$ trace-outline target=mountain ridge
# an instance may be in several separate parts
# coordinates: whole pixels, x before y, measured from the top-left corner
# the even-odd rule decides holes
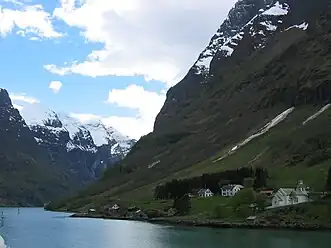
[[[22,206],[40,205],[60,196],[65,196],[72,193],[70,181],[60,180],[62,176],[59,171],[48,164],[47,155],[43,153],[41,148],[37,144],[24,120],[21,116],[18,110],[13,107],[8,93],[5,89],[0,89],[0,179],[0,205],[24,205]]]
[[[294,0],[242,0],[237,3],[192,67],[184,78],[167,92],[167,99],[156,119],[153,133],[142,137],[133,148],[128,156],[116,167],[107,170],[103,178],[71,201],[77,206],[103,200],[103,194],[117,199],[123,197],[139,199],[151,199],[153,188],[159,183],[182,176],[221,170],[248,165],[252,161],[263,161],[269,163],[259,166],[274,166],[287,170],[289,165],[298,167],[303,171],[311,171],[306,166],[305,158],[309,159],[309,166],[325,162],[328,158],[328,142],[323,141],[323,145],[315,145],[316,141],[314,137],[322,137],[320,129],[313,132],[309,129],[317,123],[328,125],[328,111],[306,126],[301,125],[306,119],[331,101],[330,80],[328,71],[330,67],[329,40],[331,8],[328,0],[314,2],[307,0],[298,1]],[[276,117],[290,109],[293,111],[285,120],[254,141],[249,155],[242,155],[242,150],[246,151],[245,146],[227,159],[214,164],[215,159],[219,158],[247,138],[257,133]],[[261,150],[253,150],[261,147],[257,145],[260,140],[266,140],[266,147]],[[318,154],[325,154],[315,158],[308,154],[307,147]],[[319,178],[324,177],[324,169],[319,173],[311,173]],[[289,136],[285,136],[278,130],[285,126],[290,130],[281,130]],[[269,135],[274,140],[268,140]],[[293,141],[289,138],[293,135]]]
[[[56,175],[51,181],[55,189],[59,190],[59,194],[68,195],[58,188],[72,188],[66,190],[69,195],[101,177],[105,169],[117,163],[125,157],[135,142],[136,141],[122,135],[113,128],[107,127],[99,121],[94,121],[85,125],[70,117],[65,114],[58,114],[51,110],[43,108],[39,105],[30,104],[19,111],[14,107],[11,101],[10,96],[6,90],[0,88],[0,128],[2,132],[1,147],[0,151],[4,158],[1,166],[3,170],[11,163],[17,164],[18,176],[25,174],[24,168],[19,168],[19,163],[25,163],[25,159],[31,162],[31,174],[34,169],[40,171],[44,170],[44,174],[50,173]],[[23,199],[15,198],[15,201],[25,204],[39,204],[46,199],[48,201],[57,196],[56,190],[49,197],[41,195],[35,201],[30,201],[21,196]],[[3,179],[7,185],[4,189],[13,187],[6,178],[12,171],[4,172]],[[49,187],[47,182],[39,183],[38,179],[33,179],[38,182],[37,187]],[[12,143],[15,142],[16,151],[11,148],[6,147],[6,143]],[[11,200],[9,195],[2,200]],[[17,156],[20,154],[23,154],[23,158]],[[36,196],[40,192],[36,190]],[[16,194],[15,190],[11,189],[14,193]],[[24,177],[21,181],[25,182]],[[48,174],[45,178],[49,178]],[[0,186],[2,182],[0,179]]]

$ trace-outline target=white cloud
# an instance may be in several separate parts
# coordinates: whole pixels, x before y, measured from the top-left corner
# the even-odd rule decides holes
[[[222,1],[218,0],[157,0],[123,0],[119,1],[111,0],[82,0],[79,5],[76,0],[61,0],[61,7],[55,9],[53,16],[64,21],[70,26],[80,28],[85,39],[90,42],[104,43],[104,49],[94,51],[82,62],[76,62],[68,66],[59,67],[55,65],[47,65],[45,68],[54,73],[62,75],[74,73],[93,77],[113,75],[121,76],[126,75],[143,75],[147,80],[154,79],[166,82],[168,86],[172,85],[185,74],[190,66],[195,60],[225,17],[229,9],[237,0]]]
[[[69,71],[64,68],[58,68],[54,65],[44,65],[44,68],[50,72],[56,74],[63,76],[67,74],[68,72]]]
[[[144,119],[140,118],[127,117],[111,116],[112,117],[108,117],[102,118],[103,123],[107,126],[111,126],[117,130],[121,133],[129,137],[137,140],[142,136],[152,131],[152,126],[150,122],[146,122]]]
[[[15,104],[14,102],[13,107],[20,111],[22,111],[24,107],[25,106],[22,106],[18,104]]]
[[[49,88],[56,94],[59,92],[63,85],[60,81],[52,81],[51,83],[50,81]]]
[[[35,106],[40,104],[40,101],[34,97],[26,95],[25,93],[9,93],[14,109],[15,108],[21,112],[27,107],[31,106]]]
[[[104,118],[103,121],[108,125],[112,126],[124,134],[132,137],[137,138],[152,131],[153,129],[154,121],[156,117],[164,103],[166,96],[164,93],[159,94],[155,92],[146,91],[143,87],[135,85],[130,85],[125,89],[117,90],[119,89],[114,89],[109,92],[107,103],[114,104],[118,106],[137,110],[137,115],[134,117],[112,117]]]
[[[114,89],[110,91],[106,104],[116,104],[117,106],[137,110],[137,115],[132,117],[110,116],[101,116],[90,114],[80,114],[72,113],[71,116],[80,120],[81,122],[86,123],[92,120],[100,119],[106,126],[110,126],[119,131],[119,132],[132,138],[139,139],[143,135],[152,132],[155,118],[163,105],[166,97],[164,92],[160,94],[154,92],[146,91],[143,87],[135,85],[131,85],[124,89]]]
[[[5,36],[12,32],[13,29],[18,28],[20,32],[16,33],[19,35],[26,36],[28,34],[44,38],[57,38],[62,36],[62,34],[56,31],[53,27],[50,14],[44,10],[42,5],[25,5],[19,1],[7,0],[7,1],[15,4],[16,8],[4,8],[0,3],[0,36]]]
[[[29,96],[28,96],[24,93],[17,94],[13,93],[14,94],[9,93],[10,97],[13,102],[20,102],[24,103],[35,104],[40,102],[39,100],[33,97]]]
[[[70,115],[69,116],[77,119],[82,123],[89,123],[89,122],[94,120],[98,120],[102,119],[102,117],[97,115],[91,114],[84,114],[70,113]]]

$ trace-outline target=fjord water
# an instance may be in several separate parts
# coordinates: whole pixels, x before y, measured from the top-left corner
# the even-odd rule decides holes
[[[175,227],[138,222],[106,220],[96,219],[84,219],[68,218],[68,214],[58,213],[46,212],[41,209],[32,208],[30,209],[21,209],[19,213],[17,209],[0,209],[4,215],[4,219],[0,228],[0,234],[4,237],[7,247],[12,248],[202,248],[212,248],[216,247],[225,248],[307,248],[315,247],[324,248],[329,247],[330,233],[322,232],[303,232],[283,231],[261,230],[238,230],[224,229],[190,228]]]

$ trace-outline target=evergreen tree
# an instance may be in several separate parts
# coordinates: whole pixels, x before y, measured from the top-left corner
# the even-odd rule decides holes
[[[256,197],[256,202],[255,202],[257,207],[259,211],[264,211],[267,206],[267,198],[266,196],[261,194],[257,194]]]
[[[267,186],[267,182],[268,174],[267,170],[263,168],[256,168],[255,172],[255,176],[254,185],[253,184],[254,189],[259,189],[263,188]]]
[[[185,215],[189,213],[191,206],[191,204],[189,196],[187,194],[180,198],[174,199],[173,207],[176,209],[177,213],[181,215]]]
[[[252,188],[254,184],[254,178],[248,177],[246,178],[244,178],[243,182],[243,186],[246,188]]]

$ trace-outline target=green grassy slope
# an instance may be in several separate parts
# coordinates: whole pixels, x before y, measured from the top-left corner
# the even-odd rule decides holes
[[[307,118],[316,112],[320,108],[314,107],[297,109],[281,123],[262,136],[252,141],[245,146],[241,148],[235,153],[216,163],[212,163],[217,158],[223,156],[228,149],[221,151],[218,155],[191,167],[180,171],[160,181],[123,194],[123,197],[128,198],[132,197],[137,198],[142,198],[151,197],[154,187],[158,184],[176,178],[182,178],[198,176],[207,173],[212,173],[237,168],[244,166],[251,166],[256,167],[260,166],[268,168],[270,176],[270,186],[276,187],[287,186],[292,186],[296,184],[297,180],[302,179],[317,190],[323,189],[325,183],[328,169],[331,164],[331,142],[328,141],[331,134],[331,130],[327,127],[331,125],[331,110],[329,109],[315,119],[309,122],[305,125],[301,125]],[[325,143],[320,147],[315,142],[323,142],[324,139]]]
[[[200,163],[179,171],[167,177],[131,190],[127,190],[135,182],[129,182],[126,184],[115,187],[105,191],[100,194],[90,195],[85,192],[82,195],[65,202],[65,208],[72,208],[81,207],[86,204],[99,205],[104,205],[108,202],[117,201],[129,201],[144,202],[152,201],[154,188],[159,184],[177,178],[177,179],[190,177],[199,176],[205,173],[213,173],[241,167],[245,166],[256,167],[262,166],[268,168],[270,178],[268,184],[273,187],[279,187],[294,186],[298,180],[302,179],[307,184],[317,190],[323,189],[325,184],[328,169],[331,164],[331,129],[326,127],[331,126],[331,109],[324,112],[315,119],[310,121],[305,125],[302,124],[307,118],[318,111],[321,107],[302,107],[296,109],[282,122],[263,135],[253,140],[246,145],[227,157],[220,161],[215,163],[216,159],[223,156],[234,144],[221,151],[216,155]],[[86,194],[88,197],[81,197]]]

